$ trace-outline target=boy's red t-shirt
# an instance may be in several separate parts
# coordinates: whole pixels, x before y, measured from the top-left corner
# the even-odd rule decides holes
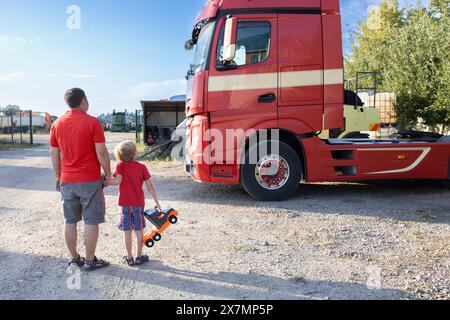
[[[119,162],[115,171],[114,176],[121,175],[122,177],[122,182],[119,188],[119,201],[118,206],[145,207],[145,195],[143,189],[143,183],[151,179],[151,176],[146,166],[140,163],[135,161],[129,162]]]

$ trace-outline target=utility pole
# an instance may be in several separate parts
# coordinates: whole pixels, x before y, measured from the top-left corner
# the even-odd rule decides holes
[[[137,143],[140,143],[139,125],[138,110],[136,110],[135,113],[135,123],[136,139]]]
[[[34,142],[33,139],[33,123],[32,116],[33,118],[32,110],[29,111],[30,121],[30,143],[32,146]]]
[[[22,145],[23,143],[23,135],[22,130],[23,132],[22,121],[22,111],[19,112],[20,126],[20,139]]]
[[[14,133],[13,118],[13,111],[11,111],[11,121],[10,126],[11,124],[10,128],[11,126],[11,141],[14,145]]]

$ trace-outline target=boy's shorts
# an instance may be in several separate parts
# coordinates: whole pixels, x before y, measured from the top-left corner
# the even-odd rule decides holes
[[[133,207],[125,206],[123,207],[119,207],[118,228],[122,231],[143,231],[146,227],[145,219],[144,215],[145,209],[142,207]]]

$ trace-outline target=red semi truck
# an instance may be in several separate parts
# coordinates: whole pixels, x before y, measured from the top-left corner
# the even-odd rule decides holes
[[[439,179],[447,182],[450,178],[450,137],[435,135],[422,135],[391,139],[320,139],[319,134],[325,130],[339,130],[345,127],[344,110],[344,81],[340,5],[338,0],[210,0],[205,4],[196,21],[191,39],[186,44],[186,48],[195,48],[194,60],[188,73],[188,88],[186,105],[187,123],[187,158],[186,169],[197,182],[242,184],[248,193],[258,200],[274,201],[286,199],[297,189],[301,182],[354,181],[393,179]],[[225,142],[217,143],[221,138]]]

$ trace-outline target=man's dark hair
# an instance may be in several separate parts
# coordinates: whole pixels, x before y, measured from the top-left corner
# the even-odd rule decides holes
[[[77,88],[73,88],[68,90],[65,95],[65,100],[69,107],[73,109],[74,108],[78,108],[81,106],[82,100],[86,98],[86,96],[85,92],[81,89]]]

